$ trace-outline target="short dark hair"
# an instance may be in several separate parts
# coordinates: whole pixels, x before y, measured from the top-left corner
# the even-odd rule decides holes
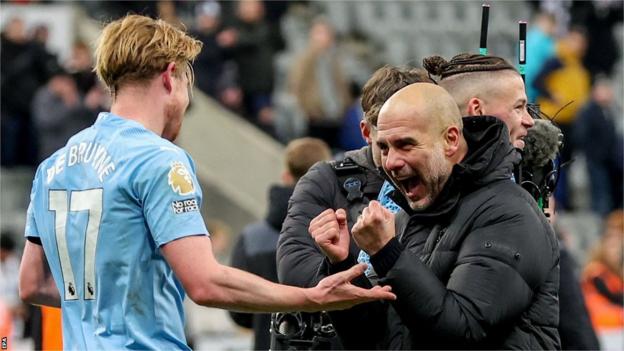
[[[310,137],[301,138],[292,140],[287,146],[285,152],[285,158],[286,168],[291,174],[296,181],[307,173],[308,169],[318,162],[331,159],[332,154],[328,145],[322,140]]]
[[[423,82],[434,83],[428,76],[426,71],[416,68],[403,68],[387,65],[375,72],[365,84],[362,90],[362,99],[361,103],[364,114],[364,119],[373,126],[377,125],[378,116],[379,112],[385,101],[398,91],[403,88],[414,83],[419,83]]]

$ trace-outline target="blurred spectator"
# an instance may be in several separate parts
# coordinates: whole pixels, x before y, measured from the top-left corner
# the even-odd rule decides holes
[[[181,29],[185,27],[182,20],[178,16],[176,9],[176,3],[172,0],[161,0],[156,2],[156,6],[158,14],[158,18],[163,20],[176,27]]]
[[[154,18],[158,15],[157,3],[152,0],[135,0],[131,1],[123,0],[113,0],[101,1],[81,0],[82,4],[90,15],[100,21],[107,21],[113,18],[118,18],[130,13],[140,14]]]
[[[347,151],[359,149],[363,147],[367,144],[361,134],[360,123],[364,116],[361,103],[361,98],[359,93],[361,89],[356,83],[352,82],[350,86],[351,90],[351,96],[354,97],[351,104],[346,111],[344,120],[340,130],[339,139],[339,146],[342,150]]]
[[[349,83],[341,66],[341,58],[336,47],[333,27],[325,18],[318,18],[313,23],[309,33],[309,41],[307,49],[295,64],[290,79],[291,88],[308,120],[308,135],[324,140],[333,148],[339,148],[338,137],[350,99]]]
[[[277,282],[276,252],[278,239],[282,225],[287,213],[288,203],[297,181],[317,162],[331,159],[331,152],[327,144],[321,140],[313,138],[302,138],[291,141],[288,145],[285,152],[285,169],[282,174],[281,184],[270,186],[269,191],[269,209],[265,219],[251,224],[244,228],[234,248],[232,255],[232,266],[253,273],[271,281]],[[251,314],[230,312],[232,319],[239,325],[246,328],[253,328],[255,335],[254,350],[268,350],[270,346],[270,314]]]
[[[583,62],[593,76],[601,73],[611,77],[615,65],[621,56],[621,50],[618,46],[615,36],[614,27],[623,21],[624,11],[622,1],[603,0],[595,1],[572,1],[570,10],[571,14],[571,24],[582,25],[587,28],[588,44],[587,54],[584,58]]]
[[[565,162],[571,160],[574,149],[574,143],[572,137],[572,126],[579,110],[589,97],[590,89],[590,74],[583,65],[582,60],[585,54],[587,46],[586,37],[582,28],[572,28],[568,34],[557,43],[556,50],[556,56],[546,62],[535,80],[534,85],[538,93],[537,103],[540,104],[542,112],[551,117],[555,117],[555,121],[563,132],[565,139],[560,161]],[[566,209],[571,209],[572,205],[569,198],[568,179],[568,172],[567,168],[562,168],[559,177],[559,184],[555,193],[559,205]]]
[[[262,0],[265,8],[265,16],[270,28],[272,45],[276,52],[285,49],[285,44],[281,29],[281,21],[283,17],[287,12],[290,7],[295,1],[282,1]]]
[[[35,166],[37,159],[36,138],[33,132],[30,105],[36,90],[46,81],[50,74],[58,65],[55,57],[46,51],[44,45],[30,40],[26,35],[25,23],[22,19],[15,17],[9,19],[2,31],[0,45],[0,64],[1,115],[0,119],[1,139],[1,160],[2,166],[9,166],[24,165]]]
[[[596,334],[591,322],[588,311],[583,298],[578,271],[578,265],[568,248],[567,244],[567,240],[571,236],[556,222],[557,216],[554,210],[556,208],[554,199],[551,195],[548,209],[549,217],[551,223],[559,240],[560,262],[559,301],[559,324],[558,329],[561,340],[561,350],[599,350],[599,342]]]
[[[34,27],[32,31],[31,37],[34,42],[46,47],[49,36],[49,30],[46,24],[39,24]]]
[[[537,97],[537,92],[533,86],[533,82],[547,60],[555,54],[555,41],[554,36],[556,28],[556,20],[554,15],[544,12],[538,12],[531,23],[527,36],[526,45],[527,45],[526,52],[527,57],[526,62],[526,69],[525,84],[529,101],[534,103]]]
[[[232,26],[220,32],[217,38],[220,45],[228,49],[237,65],[240,86],[242,90],[245,113],[245,117],[269,134],[274,135],[272,102],[271,97],[273,88],[274,70],[273,64],[274,50],[272,45],[271,32],[264,16],[264,4],[258,0],[240,0],[237,5],[236,17]]]
[[[574,28],[556,44],[556,55],[548,60],[536,77],[534,85],[538,93],[538,101],[543,112],[552,117],[556,115],[556,122],[561,125],[569,126],[576,116],[577,112],[589,96],[590,84],[590,77],[587,69],[583,66],[582,61],[586,51],[587,45],[586,37],[582,28]],[[569,102],[573,103],[560,111],[559,110]]]
[[[196,4],[195,29],[190,33],[203,43],[202,50],[194,62],[194,68],[197,85],[203,92],[218,100],[226,107],[235,112],[242,112],[242,92],[238,84],[238,70],[234,63],[226,62],[227,57],[223,47],[230,44],[229,34],[220,35],[221,17],[221,7],[217,1],[204,1]]]
[[[105,94],[99,86],[92,88],[83,99],[78,90],[76,83],[70,74],[61,70],[51,78],[49,82],[36,93],[32,105],[34,124],[39,140],[39,160],[43,160],[64,145],[70,137],[79,131],[90,126],[95,119],[105,100]]]
[[[217,36],[220,25],[221,6],[215,1],[205,1],[196,4],[195,28],[191,32],[192,36],[201,41],[203,44],[202,50],[194,62],[195,81],[199,89],[214,98],[218,98],[217,88],[223,68],[224,55],[223,50],[217,40]]]
[[[63,350],[62,329],[62,320],[61,309],[52,307],[41,306],[41,340],[42,350]]]
[[[93,63],[91,50],[87,44],[82,41],[78,40],[73,45],[70,59],[69,60],[66,65],[67,69],[73,77],[76,83],[79,93],[84,96],[97,84],[97,78],[95,72],[93,72]]]
[[[575,141],[581,151],[585,155],[591,195],[591,210],[601,217],[605,216],[615,209],[622,207],[622,135],[618,133],[615,123],[616,116],[614,102],[614,94],[611,82],[605,79],[597,79],[594,84],[590,101],[582,108],[574,125]]]
[[[623,273],[624,259],[624,210],[618,210],[611,213],[607,219],[602,237],[592,253],[588,264],[585,268],[583,275],[583,292],[593,324],[600,337],[602,349],[609,350],[621,350],[624,340],[623,336],[624,330],[624,277]]]

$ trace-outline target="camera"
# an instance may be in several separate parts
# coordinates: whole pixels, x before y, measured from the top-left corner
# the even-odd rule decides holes
[[[325,312],[312,313],[292,312],[287,313],[275,313],[271,315],[271,350],[317,350],[342,349],[335,330],[331,322],[329,315]]]

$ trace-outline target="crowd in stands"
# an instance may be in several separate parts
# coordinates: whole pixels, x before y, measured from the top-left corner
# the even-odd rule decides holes
[[[114,18],[132,12],[156,16],[188,30],[203,43],[203,49],[193,65],[196,87],[227,109],[240,116],[283,144],[297,137],[310,136],[324,140],[335,153],[357,149],[366,144],[358,130],[362,115],[359,80],[346,65],[349,47],[312,1],[208,1],[130,1],[79,2],[94,19]],[[623,21],[622,2],[596,1],[554,2],[550,1],[530,1],[534,12],[527,38],[526,88],[530,102],[539,104],[544,113],[555,121],[566,137],[558,164],[562,166],[556,194],[558,209],[576,211],[568,164],[579,157],[585,160],[589,194],[587,207],[604,222],[602,233],[584,268],[578,268],[584,297],[594,327],[598,334],[608,335],[614,330],[624,330],[623,219],[624,150],[621,119],[622,97],[614,91],[614,79],[621,70],[622,48],[618,46],[614,31]],[[94,76],[91,46],[80,40],[74,41],[69,60],[62,62],[46,45],[50,28],[40,24],[28,29],[22,18],[13,17],[3,22],[0,46],[1,62],[1,164],[4,170],[20,166],[33,167],[65,144],[70,136],[93,123],[99,111],[106,110],[111,98]],[[17,297],[17,250],[14,239],[20,235],[2,232],[0,273],[0,335],[42,330],[16,320],[30,320],[42,312],[22,305]],[[285,89],[306,125],[302,133],[280,133],[284,119],[275,98],[278,89]],[[305,7],[301,19],[308,27],[307,43],[299,49],[287,44],[282,27],[284,16],[296,16]],[[292,58],[283,87],[278,87],[276,66],[279,52]],[[366,68],[372,74],[379,61]]]

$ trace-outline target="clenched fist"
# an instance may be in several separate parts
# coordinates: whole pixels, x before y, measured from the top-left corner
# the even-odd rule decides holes
[[[321,213],[310,222],[309,228],[309,232],[318,246],[332,264],[338,263],[343,261],[348,257],[349,251],[350,236],[347,223],[347,216],[345,210],[339,209],[335,211],[332,209],[327,209]]]
[[[394,214],[385,208],[377,201],[371,201],[359,217],[352,229],[353,237],[357,245],[369,255],[373,255],[385,246],[395,235]]]

